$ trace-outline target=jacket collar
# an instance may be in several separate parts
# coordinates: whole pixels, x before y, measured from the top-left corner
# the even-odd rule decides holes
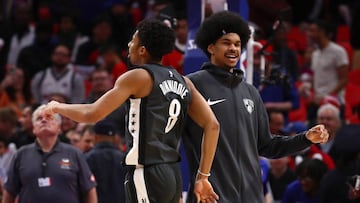
[[[242,70],[238,69],[234,69],[233,72],[230,72],[224,69],[214,65],[208,62],[207,62],[203,64],[201,68],[203,70],[205,70],[212,74],[215,78],[226,85],[230,87],[232,87],[236,86],[242,82],[244,73],[243,72]]]

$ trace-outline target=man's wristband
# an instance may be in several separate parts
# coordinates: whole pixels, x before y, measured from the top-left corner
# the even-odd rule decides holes
[[[199,170],[197,171],[198,173],[199,174],[203,176],[209,177],[211,174],[212,173],[204,173]]]

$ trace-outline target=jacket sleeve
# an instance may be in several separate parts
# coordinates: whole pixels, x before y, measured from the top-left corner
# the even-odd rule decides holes
[[[263,103],[259,94],[257,96],[258,109],[257,110],[258,116],[257,114],[258,126],[258,149],[259,155],[269,158],[278,158],[290,155],[302,150],[310,146],[311,146],[312,142],[308,140],[305,136],[305,132],[300,133],[293,136],[277,135],[273,135],[270,133],[268,115],[265,107]]]

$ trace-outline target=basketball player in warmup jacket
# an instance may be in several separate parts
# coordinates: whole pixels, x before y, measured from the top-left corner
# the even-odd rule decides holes
[[[135,67],[118,78],[113,88],[92,104],[67,104],[51,101],[47,106],[48,113],[58,113],[79,122],[93,123],[102,119],[127,100],[129,105],[127,120],[127,130],[129,150],[125,158],[125,164],[130,167],[125,182],[125,190],[127,202],[151,203],[155,202],[178,203],[182,193],[182,181],[179,163],[180,157],[178,150],[179,142],[187,113],[200,126],[204,129],[204,137],[202,145],[202,155],[194,190],[196,197],[203,202],[216,202],[218,196],[213,190],[208,178],[217,143],[219,131],[219,125],[214,115],[204,99],[194,87],[190,80],[183,77],[173,68],[160,65],[163,55],[172,51],[175,39],[173,31],[160,21],[156,20],[145,20],[138,24],[137,29],[129,43],[129,60]]]
[[[245,82],[242,77],[242,71],[235,68],[240,59],[241,47],[246,46],[250,33],[248,25],[238,14],[227,11],[223,11],[214,14],[204,20],[198,31],[195,40],[197,45],[209,57],[210,62],[204,64],[200,70],[187,76],[207,101],[215,114],[220,124],[220,134],[211,174],[210,180],[213,184],[215,192],[219,195],[219,203],[264,203],[264,195],[262,191],[261,172],[258,155],[270,158],[275,158],[287,155],[303,149],[314,143],[327,142],[328,134],[323,126],[317,126],[307,131],[292,137],[280,136],[272,136],[269,130],[267,113],[257,89]],[[183,140],[188,159],[191,179],[194,180],[198,165],[201,146],[201,137],[202,131],[197,124],[189,119],[184,131]],[[188,195],[187,202],[195,202],[195,196]],[[191,191],[194,184],[190,184]]]

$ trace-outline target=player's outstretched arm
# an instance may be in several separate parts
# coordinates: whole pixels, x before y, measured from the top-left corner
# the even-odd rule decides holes
[[[89,123],[93,123],[98,121],[102,119],[113,111],[122,104],[130,97],[138,98],[147,96],[150,92],[153,85],[153,81],[150,75],[146,70],[142,69],[135,69],[125,73],[118,78],[113,88],[106,93],[93,103],[89,104],[70,104],[60,103],[55,101],[51,101],[47,106],[46,110],[49,113],[58,113],[73,120],[78,122]]]

